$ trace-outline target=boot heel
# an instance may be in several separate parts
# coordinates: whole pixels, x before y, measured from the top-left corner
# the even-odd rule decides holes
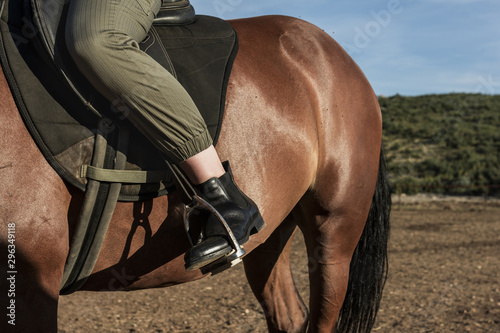
[[[252,235],[256,234],[261,231],[266,227],[266,223],[261,219],[261,220],[256,222],[251,228],[250,235]]]

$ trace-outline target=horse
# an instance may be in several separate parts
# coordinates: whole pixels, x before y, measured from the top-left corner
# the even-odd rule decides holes
[[[229,21],[239,35],[239,52],[234,63],[226,95],[226,109],[217,148],[221,160],[230,160],[236,182],[258,205],[267,226],[245,245],[244,269],[253,293],[262,306],[270,332],[366,332],[373,327],[387,273],[387,241],[389,230],[390,193],[382,151],[382,116],[376,95],[359,67],[334,39],[317,27],[299,19],[283,16],[264,16]],[[4,75],[0,73],[0,182],[1,252],[12,254],[7,262],[4,254],[1,264],[2,273],[9,272],[2,280],[2,309],[7,310],[0,323],[0,331],[57,332],[57,308],[62,276],[72,234],[83,198],[83,193],[62,180],[46,161],[28,132],[19,114]],[[200,271],[185,271],[183,257],[189,246],[182,219],[183,204],[179,193],[173,192],[165,196],[141,202],[118,202],[94,270],[81,290],[92,291],[133,290],[164,287],[204,278]],[[304,235],[309,262],[310,298],[307,307],[295,288],[289,262],[291,240],[299,228]],[[15,260],[16,275],[9,271],[10,260]]]

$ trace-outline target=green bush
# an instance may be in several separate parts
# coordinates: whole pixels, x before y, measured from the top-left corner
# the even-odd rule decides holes
[[[482,185],[500,185],[500,95],[464,94],[445,94],[408,97],[397,95],[390,97],[380,97],[379,102],[382,109],[384,130],[384,142],[389,173],[393,187],[399,193],[434,192],[452,194],[484,194],[486,190]],[[489,194],[500,194],[500,188],[489,188]]]

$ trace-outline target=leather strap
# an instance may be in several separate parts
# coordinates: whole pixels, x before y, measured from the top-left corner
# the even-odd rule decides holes
[[[95,265],[112,217],[116,206],[122,184],[120,183],[108,183],[90,179],[87,185],[97,184],[99,188],[95,194],[96,198],[92,197],[89,200],[88,196],[91,191],[87,190],[83,205],[89,208],[82,207],[82,210],[77,227],[80,232],[75,232],[75,236],[71,245],[70,251],[64,273],[63,283],[60,292],[62,294],[70,294],[80,289],[85,283],[92,272]],[[129,130],[125,127],[119,132],[118,147],[116,151],[112,150],[113,154],[109,156],[110,147],[106,138],[98,133],[96,140],[96,148],[102,150],[105,146],[104,159],[114,161],[114,168],[118,170],[124,169],[126,164],[129,138]],[[107,165],[110,163],[96,163],[92,163],[98,167]],[[99,160],[103,159],[103,153],[99,152]],[[88,215],[88,221],[81,218],[85,215]],[[105,192],[102,188],[106,188]]]
[[[173,179],[176,187],[180,192],[182,199],[183,203],[187,206],[191,205],[195,202],[193,197],[197,195],[195,190],[187,178],[177,165],[167,162],[167,166],[168,166],[174,179]]]
[[[119,183],[137,184],[158,183],[162,181],[170,181],[170,176],[169,172],[165,170],[151,171],[116,170],[100,168],[88,165],[82,165],[80,172],[80,177],[95,180],[102,182]]]
[[[70,246],[70,247],[64,270],[60,294],[69,294],[69,291],[78,279],[82,268],[87,258],[88,251],[82,250],[89,248],[95,232],[94,228],[100,218],[100,212],[104,204],[103,197],[107,196],[107,192],[109,186],[103,186],[97,181],[92,180],[87,183],[87,188],[84,199]],[[96,136],[93,160],[91,163],[97,167],[102,167],[106,165],[108,160],[106,157],[108,144],[107,143],[106,133],[98,133]]]

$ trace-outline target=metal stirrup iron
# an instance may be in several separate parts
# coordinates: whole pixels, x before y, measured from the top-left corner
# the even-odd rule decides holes
[[[214,214],[218,221],[224,228],[226,232],[230,239],[230,244],[236,253],[229,254],[236,259],[242,257],[246,252],[240,245],[233,233],[228,224],[223,217],[212,205],[202,198],[197,195],[193,196],[193,201],[190,205],[186,205],[185,218],[185,222],[186,230],[193,246],[193,242],[189,232],[189,218],[193,211],[199,208],[205,209]]]

